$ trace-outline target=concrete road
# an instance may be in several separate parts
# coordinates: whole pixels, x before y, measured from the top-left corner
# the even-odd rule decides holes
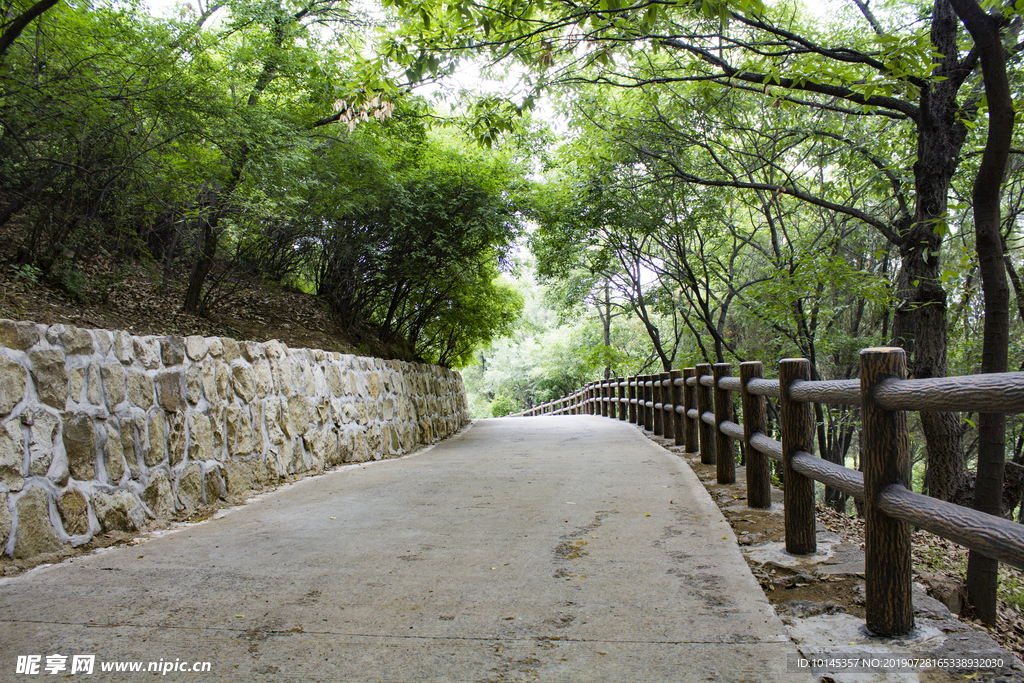
[[[5,580],[0,585],[0,681],[57,679],[44,671],[48,654],[68,657],[61,675],[74,680],[153,680],[154,673],[103,673],[100,667],[119,662],[157,663],[159,668],[209,661],[209,672],[167,672],[169,680],[296,681],[797,681],[810,679],[787,668],[787,657],[796,651],[743,561],[730,528],[684,461],[647,440],[634,426],[599,417],[569,416],[479,421],[457,437],[414,456],[337,470],[262,496],[218,518],[160,536],[140,545],[113,549]],[[70,674],[73,655],[95,655],[94,675]],[[39,675],[17,675],[18,656],[40,655]]]

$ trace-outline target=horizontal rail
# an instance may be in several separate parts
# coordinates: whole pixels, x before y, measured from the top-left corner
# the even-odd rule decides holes
[[[799,381],[791,385],[789,392],[790,399],[795,401],[836,405],[861,405],[860,384],[859,380],[833,380],[829,381]]]
[[[859,500],[864,500],[864,478],[861,472],[846,467],[823,459],[806,452],[800,451],[794,455],[791,462],[793,469],[802,474],[843,492]]]
[[[910,491],[903,486],[892,484],[879,493],[878,506],[886,514],[918,526],[957,543],[976,550],[984,555],[1024,570],[1024,525],[1008,520]]]
[[[992,373],[990,374],[941,378],[889,380],[876,389],[874,399],[880,406],[889,410],[902,410],[1008,413],[1024,413],[1024,373]]]
[[[747,383],[747,391],[752,394],[770,397],[778,399],[780,396],[779,380],[753,379]]]
[[[741,379],[737,376],[727,376],[720,378],[718,385],[719,388],[731,391],[740,391],[742,387]]]
[[[744,431],[742,425],[731,421],[726,420],[719,425],[720,431],[730,437],[742,441],[744,438]]]
[[[750,445],[759,452],[777,461],[782,462],[783,456],[782,443],[769,437],[761,432],[757,432],[750,438]]]

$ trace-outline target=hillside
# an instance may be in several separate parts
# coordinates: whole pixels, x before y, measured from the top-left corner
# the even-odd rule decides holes
[[[119,329],[142,335],[182,335],[226,336],[241,340],[263,341],[277,339],[294,348],[308,347],[353,354],[413,360],[400,350],[382,345],[369,330],[342,329],[312,295],[297,290],[268,285],[252,287],[221,300],[207,316],[194,316],[181,311],[184,277],[172,277],[164,288],[158,267],[144,263],[116,264],[105,258],[97,258],[81,266],[82,277],[70,287],[48,283],[31,267],[0,263],[0,317],[49,324],[63,323],[88,328]]]

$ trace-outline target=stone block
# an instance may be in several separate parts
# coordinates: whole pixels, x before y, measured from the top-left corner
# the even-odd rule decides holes
[[[216,503],[216,501],[223,497],[224,493],[224,487],[217,467],[208,467],[203,474],[203,479],[204,499],[206,504],[210,505]]]
[[[133,362],[134,356],[134,346],[132,336],[126,332],[122,331],[115,331],[113,341],[113,351],[116,358],[123,364],[129,365]]]
[[[198,464],[192,463],[187,466],[181,473],[178,480],[177,489],[177,498],[180,504],[186,511],[190,512],[202,505],[203,485],[204,484],[201,469]]]
[[[340,397],[345,395],[341,370],[335,365],[331,364],[326,367],[325,372],[325,376],[328,392],[335,397]]]
[[[88,501],[86,497],[80,490],[70,489],[63,493],[57,501],[57,509],[65,532],[69,535],[74,536],[87,534],[89,530]]]
[[[29,558],[44,553],[59,551],[64,546],[50,520],[49,507],[49,498],[45,491],[39,488],[32,488],[25,491],[16,504],[18,519],[18,523],[13,555],[15,559]]]
[[[317,429],[309,429],[302,437],[306,452],[310,455],[312,471],[322,470],[326,457],[325,437],[322,431]]]
[[[287,474],[281,455],[271,448],[263,462],[266,469],[266,481],[269,485],[273,485],[287,478]],[[290,458],[290,449],[288,457]]]
[[[170,413],[184,411],[187,406],[185,401],[183,388],[184,378],[184,373],[178,370],[158,372],[155,378],[155,385],[158,404],[166,411]]]
[[[185,375],[185,383],[187,400],[192,406],[196,406],[203,397],[202,378],[202,372],[199,366],[193,365],[187,368]]]
[[[169,435],[167,440],[168,442],[168,453],[171,466],[175,467],[185,459],[186,453],[186,428],[185,415],[178,413],[168,415]]]
[[[132,341],[135,358],[141,365],[147,369],[155,369],[159,367],[161,363],[160,346],[158,339],[151,337],[133,337]]]
[[[233,398],[234,392],[232,378],[232,369],[227,363],[218,363],[216,367],[216,373],[217,395],[222,400],[229,401]]]
[[[63,354],[56,350],[44,350],[30,353],[33,380],[39,400],[57,409],[64,409],[68,395],[68,377]],[[9,412],[4,410],[0,404],[0,413]],[[0,398],[4,390],[0,387]]]
[[[138,463],[139,462],[137,454],[135,433],[137,428],[137,424],[135,420],[124,420],[121,424],[121,430],[120,435],[121,447],[130,475],[131,479],[138,479],[140,474]]]
[[[213,435],[209,417],[197,412],[189,417],[191,437],[189,447],[189,459],[196,461],[204,461],[213,458]]]
[[[209,350],[209,344],[204,336],[193,335],[185,338],[185,350],[187,355],[191,360],[196,361],[202,360],[207,354]]]
[[[382,388],[379,374],[374,372],[367,375],[367,389],[370,397],[375,400],[379,397],[382,391]]]
[[[230,456],[241,455],[247,455],[252,453],[254,446],[253,431],[248,411],[237,404],[232,404],[226,410],[226,430],[229,453]]]
[[[105,445],[105,459],[104,463],[108,482],[112,484],[116,484],[120,482],[124,475],[125,471],[125,461],[123,448],[120,432],[117,427],[113,422],[107,422],[105,429],[107,438]]]
[[[113,338],[112,333],[106,330],[94,330],[92,331],[97,351],[104,356],[108,354],[112,347]]]
[[[160,339],[161,358],[164,366],[168,367],[177,365],[182,363],[185,357],[185,341],[183,337],[177,336],[165,336]]]
[[[158,470],[151,475],[141,497],[155,518],[162,519],[173,517],[175,513],[174,495],[171,484],[162,470]]]
[[[240,343],[242,356],[251,363],[254,363],[258,360],[264,358],[265,354],[261,343],[249,340],[247,340]]]
[[[167,458],[166,447],[167,442],[164,416],[161,411],[153,411],[149,416],[147,422],[147,446],[144,451],[144,461],[147,467],[153,467],[161,463]]]
[[[219,403],[210,407],[207,412],[210,422],[212,433],[213,458],[219,460],[224,457],[226,438],[225,429],[226,407],[223,403]]]
[[[308,472],[309,466],[305,456],[301,438],[297,437],[290,442],[286,442],[286,445],[290,446],[291,458],[287,469],[289,473],[300,474]],[[282,449],[282,456],[289,450]]]
[[[238,342],[231,338],[225,337],[221,337],[220,340],[223,346],[222,359],[226,362],[230,363],[240,357],[240,348]]]
[[[272,372],[278,392],[283,395],[288,395],[294,392],[293,383],[293,374],[291,361],[287,357],[271,358],[271,366]]]
[[[17,322],[5,319],[0,319],[0,345],[15,350],[24,351],[35,345],[40,339],[39,329],[35,323],[27,322]]]
[[[275,400],[271,400],[266,403],[264,410],[264,418],[266,426],[267,436],[270,442],[274,444],[279,444],[283,442],[285,438],[285,434],[281,424],[282,420],[281,402]]]
[[[217,402],[219,398],[223,399],[225,397],[219,397],[217,383],[217,370],[215,362],[207,360],[200,368],[202,387],[202,391],[208,402],[212,403]],[[189,389],[191,398],[191,388],[190,391]]]
[[[128,398],[131,404],[146,411],[154,405],[154,399],[155,391],[153,378],[144,373],[134,369],[130,369],[128,373]]]
[[[285,427],[290,436],[299,436],[305,433],[309,428],[310,419],[309,410],[309,403],[306,396],[297,394],[288,398],[288,420],[284,421]]]
[[[0,481],[13,491],[20,491],[24,485],[23,472],[23,460],[24,456],[23,439],[20,421],[16,419],[12,419],[3,424],[0,430]]]
[[[252,466],[248,461],[239,462],[230,460],[225,462],[222,470],[222,474],[224,478],[227,493],[233,495],[243,495],[253,489],[255,484],[255,478]]]
[[[284,343],[277,339],[273,339],[264,343],[263,346],[266,357],[274,359],[279,359],[287,355],[288,348]]]
[[[86,377],[87,367],[77,367],[71,369],[68,373],[68,397],[75,402],[83,402],[83,391],[86,385]]]
[[[96,364],[90,364],[88,368],[88,384],[86,394],[88,404],[95,406],[104,406],[103,391],[99,369]]]
[[[255,374],[251,366],[241,363],[233,366],[232,371],[233,385],[235,393],[246,403],[252,401],[255,396]]]
[[[60,342],[60,336],[65,326],[61,324],[55,324],[47,327],[45,331],[45,339],[52,345],[58,345]]]
[[[220,338],[206,338],[208,346],[208,354],[213,357],[218,359],[222,358],[224,351],[223,343]]]
[[[316,385],[315,376],[311,367],[308,362],[304,362],[300,365],[301,371],[301,383],[296,383],[296,390],[301,386],[306,396],[312,396],[316,394]]]
[[[59,416],[45,409],[38,409],[31,412],[29,449],[30,462],[29,467],[29,474],[35,476],[46,476],[49,470],[53,459],[54,443],[60,422]]]
[[[65,326],[60,336],[67,355],[88,355],[94,353],[94,346],[92,337],[88,330],[72,326]]]
[[[264,398],[274,392],[274,386],[272,372],[269,362],[265,359],[261,359],[256,362],[254,367],[255,379],[255,393],[257,397]]]
[[[124,402],[127,397],[126,388],[126,377],[124,369],[121,365],[105,365],[100,368],[106,401],[107,409],[114,412],[115,407]]]
[[[10,536],[12,517],[8,505],[8,492],[0,492],[0,553],[2,553]]]
[[[135,531],[141,527],[145,518],[145,513],[138,499],[131,493],[127,491],[119,491],[113,494],[95,493],[92,497],[93,510],[103,531]]]
[[[370,459],[370,454],[368,449],[367,432],[363,429],[352,432],[351,462],[364,462]]]
[[[63,420],[63,440],[71,476],[80,481],[88,480],[95,477],[95,466],[98,449],[96,443],[94,424],[92,418],[85,413],[64,413]]]

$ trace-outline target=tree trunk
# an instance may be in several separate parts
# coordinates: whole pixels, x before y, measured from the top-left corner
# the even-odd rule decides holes
[[[901,265],[897,283],[899,302],[893,321],[893,340],[908,352],[911,376],[915,378],[944,377],[947,373],[947,354],[946,295],[940,279],[940,250],[945,228],[948,190],[966,134],[966,127],[957,120],[958,108],[956,94],[963,79],[954,77],[960,68],[956,43],[958,22],[949,0],[935,0],[933,11],[931,41],[938,54],[935,74],[946,78],[932,81],[922,90],[918,131],[917,161],[914,166],[916,194],[915,212],[909,226],[899,226]],[[945,500],[952,498],[965,479],[962,456],[962,430],[957,414],[922,412],[921,418],[928,449],[926,488],[930,495]]]
[[[1006,72],[1006,57],[1001,40],[998,20],[983,11],[974,0],[951,0],[980,52],[985,89],[989,107],[989,125],[986,145],[973,190],[976,243],[984,300],[984,328],[982,362],[982,373],[1006,372],[1008,364],[1009,300],[1000,231],[1000,206],[1001,188],[1011,143],[1014,121],[1014,109]],[[974,508],[1002,517],[1005,440],[1005,419],[1002,413],[979,414],[979,446]],[[998,561],[970,551],[967,575],[968,595],[978,617],[987,624],[995,626],[997,614]]]

